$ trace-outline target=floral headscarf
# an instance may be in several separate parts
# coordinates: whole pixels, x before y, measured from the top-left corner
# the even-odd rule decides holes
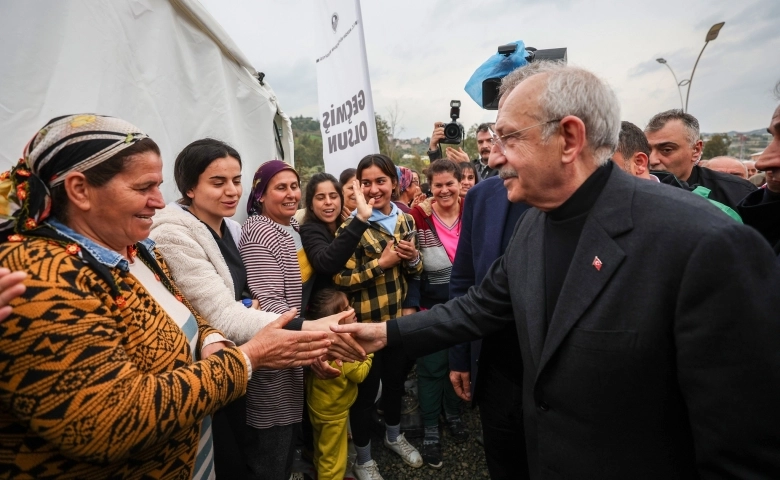
[[[91,114],[80,114],[60,117],[51,120],[35,134],[25,147],[22,158],[11,170],[0,174],[0,232],[17,234],[36,228],[49,214],[51,206],[50,189],[62,183],[70,172],[83,172],[113,157],[120,152],[148,136],[130,123],[117,118]]]
[[[397,171],[399,182],[399,191],[402,192],[406,191],[410,186],[413,180],[413,173],[409,168],[405,167],[397,167]]]

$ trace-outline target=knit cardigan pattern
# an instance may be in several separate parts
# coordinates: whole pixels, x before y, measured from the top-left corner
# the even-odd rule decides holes
[[[13,312],[0,326],[0,477],[7,478],[65,479],[140,478],[191,479],[203,418],[244,394],[247,383],[247,368],[242,352],[233,346],[195,363],[186,336],[133,275],[116,268],[109,270],[122,295],[118,300],[111,295],[111,287],[79,255],[75,244],[65,245],[49,239],[27,237],[20,242],[0,244],[0,266],[28,272],[26,294],[12,301]],[[212,333],[220,333],[203,321],[186,300],[182,300],[198,321],[200,342]],[[170,272],[158,252],[154,252],[166,276]]]
[[[168,205],[153,217],[153,225],[150,236],[156,243],[177,281],[177,285],[185,296],[209,323],[220,330],[231,340],[238,344],[246,343],[261,329],[279,317],[279,314],[247,307],[235,300],[233,280],[226,262],[217,244],[208,228],[198,218],[176,205]],[[240,239],[241,227],[238,223],[226,218],[227,225],[236,242]]]

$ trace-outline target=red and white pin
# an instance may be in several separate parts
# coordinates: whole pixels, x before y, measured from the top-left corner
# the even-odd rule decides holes
[[[603,265],[603,262],[596,256],[593,261],[592,264],[597,271],[600,271]]]

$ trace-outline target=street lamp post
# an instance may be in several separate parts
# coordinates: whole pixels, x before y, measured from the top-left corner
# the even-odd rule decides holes
[[[666,60],[663,58],[659,58],[655,60],[658,62],[668,67],[674,78],[678,91],[680,97],[681,105],[681,109],[685,109],[682,96],[681,89],[682,84],[678,80],[673,70]]]
[[[703,53],[708,43],[716,39],[720,31],[725,24],[725,22],[721,22],[713,25],[709,30],[705,38],[705,43],[696,60],[690,78],[678,82],[677,78],[668,62],[663,58],[658,58],[656,61],[667,66],[671,71],[678,86],[678,92],[680,96],[682,107],[682,100],[681,87],[687,86],[686,97],[683,110],[687,113],[691,85],[695,72],[696,68]]]

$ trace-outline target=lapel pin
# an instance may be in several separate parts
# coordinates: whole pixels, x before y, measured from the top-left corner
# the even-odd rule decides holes
[[[597,271],[600,271],[602,267],[603,263],[598,257],[599,256],[595,256],[593,261],[592,264]]]

